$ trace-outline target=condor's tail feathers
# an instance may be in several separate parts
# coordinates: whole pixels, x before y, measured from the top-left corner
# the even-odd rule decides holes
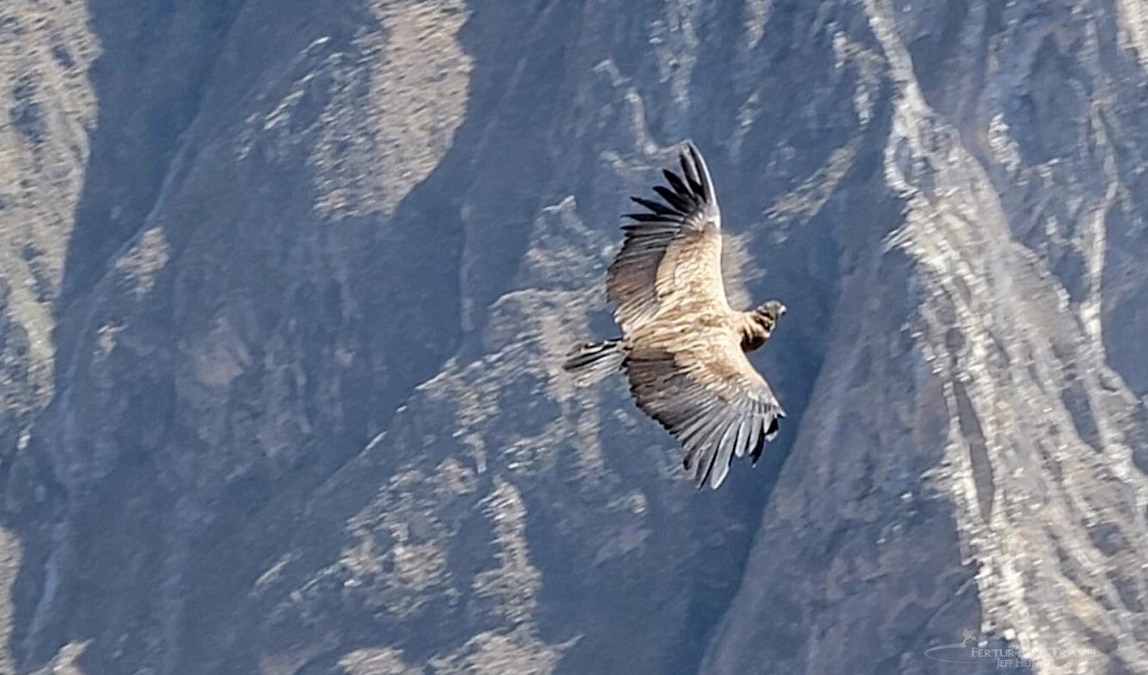
[[[599,342],[587,342],[576,345],[569,353],[567,359],[563,365],[564,370],[572,374],[577,386],[587,386],[600,380],[621,367],[625,357],[625,352],[620,340],[615,339]]]

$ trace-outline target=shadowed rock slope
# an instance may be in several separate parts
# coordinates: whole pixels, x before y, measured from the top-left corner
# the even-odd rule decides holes
[[[970,635],[983,648],[1016,651],[1043,673],[1148,673],[1148,412],[1148,270],[1148,181],[1148,13],[1133,1],[943,1],[545,2],[227,0],[214,3],[13,0],[0,11],[0,334],[0,673],[554,673],[991,672],[994,657],[956,665],[931,659]],[[722,491],[696,493],[681,474],[677,446],[633,406],[620,379],[576,393],[558,366],[570,342],[612,332],[601,288],[627,194],[642,192],[688,136],[707,153],[727,223],[729,292],[739,304],[779,296],[791,309],[770,345],[755,357],[791,415],[759,468],[738,461]]]

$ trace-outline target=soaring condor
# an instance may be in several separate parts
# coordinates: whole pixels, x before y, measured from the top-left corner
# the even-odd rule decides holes
[[[765,380],[745,356],[768,341],[786,306],[773,299],[749,311],[732,310],[725,293],[721,269],[722,233],[720,211],[709,171],[698,149],[690,142],[680,156],[682,174],[663,170],[668,186],[653,187],[660,199],[630,198],[647,212],[626,214],[624,244],[608,269],[606,297],[614,306],[613,315],[622,332],[621,338],[576,345],[563,366],[580,386],[590,384],[618,369],[625,371],[636,405],[679,440],[685,452],[683,465],[699,489],[707,483],[715,490],[724,482],[733,458],[749,455],[755,465],[766,443],[777,435],[779,420],[786,414]]]

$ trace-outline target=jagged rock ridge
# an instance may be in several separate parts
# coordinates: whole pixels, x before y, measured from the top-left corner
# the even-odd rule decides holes
[[[948,667],[925,652],[965,638],[1032,657],[1039,672],[1148,672],[1145,569],[1148,467],[1146,209],[1148,14],[1136,2],[767,2],[511,3],[236,0],[199,7],[126,0],[79,3],[19,0],[0,7],[0,172],[1,530],[0,671],[358,673],[565,672],[933,672]],[[756,472],[736,465],[722,492],[697,495],[681,477],[674,443],[632,406],[620,381],[576,393],[557,367],[572,340],[611,331],[600,288],[627,193],[641,192],[687,136],[708,154],[729,232],[730,293],[740,303],[781,296],[791,311],[758,362],[790,413],[778,444]],[[993,658],[950,671],[997,670]]]

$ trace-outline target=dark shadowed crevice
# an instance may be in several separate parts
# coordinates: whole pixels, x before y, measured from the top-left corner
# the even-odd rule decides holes
[[[992,466],[989,459],[985,436],[978,416],[962,382],[954,382],[953,387],[957,405],[958,422],[963,436],[968,446],[972,472],[980,513],[985,523],[989,522],[992,512],[995,489]]]
[[[952,108],[952,101],[945,100],[950,91],[946,89],[946,63],[955,57],[962,56],[961,34],[965,29],[969,11],[968,0],[947,0],[933,6],[932,21],[915,27],[909,43],[909,49],[914,76],[921,88],[923,96],[932,107],[944,110]]]
[[[1069,414],[1079,437],[1095,452],[1103,452],[1103,444],[1094,412],[1087,393],[1080,380],[1074,379],[1066,384],[1061,393],[1061,400]]]
[[[1101,315],[1106,360],[1109,366],[1119,373],[1131,391],[1143,399],[1148,393],[1148,351],[1144,337],[1148,330],[1148,313],[1140,309],[1148,304],[1148,286],[1141,273],[1145,254],[1148,250],[1148,230],[1135,224],[1139,213],[1148,212],[1148,192],[1129,189],[1126,201],[1112,205],[1105,214],[1104,225],[1107,242],[1100,286],[1103,310]],[[1125,185],[1135,185],[1139,180],[1128,167],[1143,166],[1142,154],[1133,147],[1118,144],[1114,149]],[[1137,451],[1144,456],[1144,468],[1148,472],[1148,446]],[[1148,122],[1148,105],[1142,105],[1144,112],[1139,122]]]
[[[180,136],[196,117],[205,85],[229,30],[245,0],[225,0],[198,5],[126,0],[93,0],[88,3],[91,29],[99,37],[101,53],[88,72],[98,103],[97,124],[91,134],[90,155],[84,188],[77,206],[58,306],[61,312],[87,292],[103,272],[114,253],[140,229],[157,198],[178,149]]]
[[[474,12],[460,33],[460,40],[476,61],[475,85],[487,84],[495,76],[499,78],[496,86],[474,90],[466,119],[455,134],[455,146],[471,149],[471,161],[444,172],[444,179],[463,189],[459,196],[465,234],[460,275],[463,329],[468,337],[462,355],[465,361],[477,354],[489,307],[507,291],[528,246],[533,222],[542,207],[555,203],[557,196],[550,193],[549,181],[564,158],[553,153],[552,125],[566,113],[563,104],[569,100],[572,86],[563,76],[571,45],[578,34],[582,8],[578,3],[549,0],[531,12],[492,5]],[[517,34],[521,39],[503,41],[490,38],[496,33]],[[570,186],[563,186],[557,191],[566,195]]]

